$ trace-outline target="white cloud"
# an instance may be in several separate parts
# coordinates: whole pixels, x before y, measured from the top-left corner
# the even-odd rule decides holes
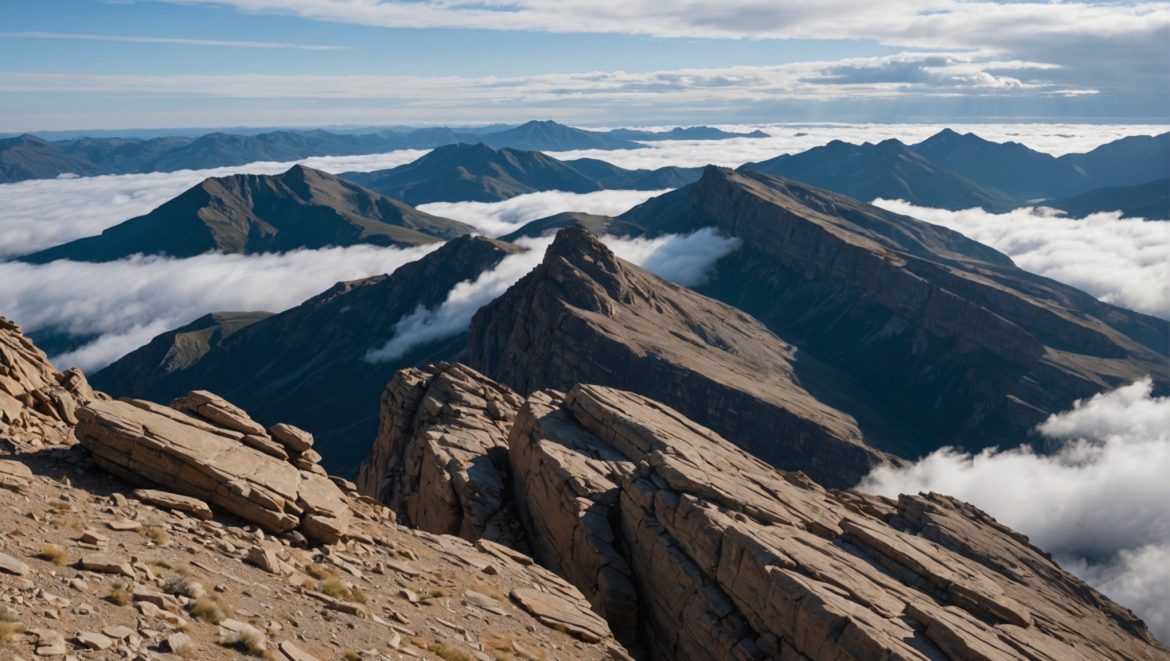
[[[127,43],[160,44],[243,48],[260,49],[289,49],[315,51],[344,50],[348,48],[341,46],[262,41],[197,39],[187,38],[132,35],[110,35],[83,33],[71,33],[26,31],[24,32],[0,32],[0,37],[60,40],[95,41]]]
[[[1170,540],[1170,435],[1170,397],[1153,397],[1149,378],[1076,403],[1071,411],[1051,416],[1038,430],[1062,446],[1053,455],[1040,455],[1025,447],[1003,451],[987,450],[973,456],[950,449],[939,450],[909,467],[900,469],[878,468],[861,482],[859,490],[890,496],[928,491],[942,492],[973,503],[1007,525],[1026,534],[1064,565],[1122,604],[1137,611],[1163,640],[1170,640]]]
[[[625,190],[606,190],[582,194],[559,191],[545,191],[521,195],[498,202],[439,202],[420,205],[419,209],[431,214],[461,221],[470,224],[486,236],[496,237],[515,231],[530,221],[550,216],[565,211],[573,211],[603,215],[617,215],[653,197],[666,193],[668,189],[651,191]]]
[[[482,273],[475,279],[459,283],[451,290],[443,303],[433,309],[419,308],[395,324],[394,334],[383,346],[369,351],[366,358],[372,362],[393,360],[426,343],[463,332],[478,309],[495,299],[540,263],[553,237],[519,239],[517,243],[527,249],[523,252],[507,256],[492,270]],[[688,286],[701,282],[713,264],[738,246],[738,239],[721,237],[713,228],[705,228],[688,235],[671,235],[648,239],[628,239],[609,236],[602,237],[602,241],[619,257],[640,265],[663,278]]]
[[[0,185],[0,198],[5,202],[0,207],[0,258],[27,253],[100,232],[127,219],[145,214],[206,178],[237,173],[276,174],[286,170],[294,163],[258,162],[244,165],[202,170],[185,170],[173,172],[34,180]],[[378,170],[404,164],[424,155],[427,150],[399,150],[387,153],[356,156],[330,156],[308,158],[298,162],[331,172]]]
[[[667,166],[695,167],[710,164],[733,167],[769,159],[778,155],[802,152],[837,139],[857,144],[893,138],[909,144],[919,142],[947,127],[963,133],[972,132],[988,140],[999,142],[1016,141],[1036,150],[1056,155],[1088,151],[1108,142],[1132,135],[1155,135],[1170,131],[1170,125],[1064,124],[1056,123],[1034,124],[972,124],[956,123],[940,124],[924,123],[910,124],[784,123],[780,124],[718,124],[721,129],[737,132],[760,130],[769,134],[769,138],[736,138],[716,141],[674,140],[646,142],[643,148],[626,150],[579,150],[547,153],[559,159],[598,158],[626,168],[657,168]]]
[[[1114,4],[1101,2],[1067,3],[925,1],[912,4],[888,1],[838,0],[802,0],[780,3],[757,0],[700,0],[684,3],[662,3],[649,0],[518,0],[475,2],[428,0],[407,3],[360,0],[171,0],[180,3],[231,6],[246,12],[284,13],[314,19],[388,27],[424,28],[436,27],[564,32],[603,32],[674,37],[839,39],[866,39],[919,47],[977,47],[1026,39],[1097,34],[1134,35],[1153,33],[1170,25],[1170,9],[1162,2]]]
[[[212,311],[279,311],[291,307],[339,282],[389,272],[426,254],[437,246],[403,249],[360,246],[253,256],[211,254],[185,259],[138,257],[100,264],[59,261],[44,265],[0,262],[0,300],[4,301],[3,313],[32,332],[50,329],[77,337],[99,336],[78,350],[53,359],[61,367],[76,365],[87,371],[98,369],[149,341],[152,337]]]
[[[993,247],[1007,254],[1022,268],[1083,290],[1103,301],[1170,320],[1170,222],[1135,218],[1121,219],[1118,213],[1099,213],[1080,220],[1068,219],[1046,208],[1023,208],[999,215],[977,209],[954,211],[917,207],[904,201],[878,200],[874,202],[877,206],[956,230],[975,240]]]

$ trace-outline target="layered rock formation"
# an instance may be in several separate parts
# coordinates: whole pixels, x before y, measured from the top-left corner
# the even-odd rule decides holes
[[[406,369],[396,374],[382,395],[380,432],[369,457],[363,462],[357,483],[360,491],[391,507],[402,523],[432,532],[455,534],[470,540],[484,538],[522,549],[523,543],[512,516],[507,481],[507,435],[522,400],[517,394],[460,364],[439,364],[425,369]]]
[[[75,368],[60,372],[53,367],[44,353],[25,337],[18,325],[0,315],[0,439],[21,444],[63,443],[72,440],[72,426],[76,424],[78,407],[94,399],[95,395],[82,373]]]
[[[208,502],[277,534],[297,529],[307,537],[329,544],[338,541],[348,530],[350,512],[341,491],[315,465],[315,454],[308,447],[298,452],[285,443],[284,438],[304,439],[304,432],[283,429],[274,437],[234,405],[205,391],[195,391],[169,408],[143,400],[97,401],[79,409],[77,435],[82,446],[91,452],[97,465],[128,481],[149,483]]]
[[[471,366],[525,394],[544,388],[566,389],[581,382],[620,386],[667,402],[695,419],[714,428],[754,454],[778,466],[803,471],[828,484],[848,487],[888,458],[871,446],[853,418],[811,396],[796,376],[797,351],[743,312],[675,285],[620,260],[583,228],[562,229],[537,268],[476,314],[471,325],[467,356]]]
[[[0,384],[7,399],[4,433],[9,445],[0,448],[0,523],[8,533],[0,541],[0,657],[238,658],[240,654],[292,661],[361,657],[434,659],[519,658],[628,659],[605,623],[575,587],[516,551],[483,539],[476,542],[399,527],[391,510],[352,493],[352,484],[319,475],[312,434],[283,423],[264,429],[243,410],[207,392],[191,392],[169,407],[138,400],[112,401],[100,395],[63,390],[78,403],[76,432],[60,405],[64,379],[11,323],[0,326]],[[82,443],[58,444],[76,435]],[[160,488],[134,488],[145,482]]]
[[[889,499],[825,489],[803,475],[773,469],[677,411],[638,394],[603,387],[579,385],[564,393],[550,390],[533,393],[518,411],[507,440],[508,473],[497,477],[509,485],[515,515],[535,558],[577,586],[627,646],[659,659],[857,658],[953,659],[1157,659],[1168,654],[1135,616],[1060,569],[1045,553],[970,505],[934,494]],[[458,372],[462,391],[493,391],[499,386],[465,369],[444,365],[443,372]],[[395,437],[399,446],[437,441],[444,427],[422,425],[412,438]],[[486,400],[475,407],[464,397],[459,418],[488,418]],[[443,467],[451,476],[468,469],[476,458],[449,456]],[[399,408],[385,410],[389,419],[413,419]],[[395,387],[408,392],[407,378]]]

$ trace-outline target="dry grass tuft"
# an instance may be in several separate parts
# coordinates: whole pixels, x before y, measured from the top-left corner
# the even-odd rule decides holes
[[[63,546],[51,544],[47,544],[40,549],[36,556],[37,558],[51,562],[56,565],[63,565],[67,564],[68,558],[68,550]]]
[[[123,583],[116,583],[110,593],[104,598],[109,602],[119,606],[126,606],[130,604],[133,592],[131,587],[127,584]]]
[[[195,599],[188,607],[189,612],[195,618],[213,624],[217,624],[233,615],[232,609],[220,595],[213,594]]]
[[[0,647],[7,646],[23,634],[26,628],[23,623],[11,621],[4,621],[0,623]]]

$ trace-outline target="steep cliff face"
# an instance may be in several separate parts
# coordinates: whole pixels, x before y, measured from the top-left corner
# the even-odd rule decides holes
[[[23,334],[20,326],[0,316],[0,439],[22,446],[28,444],[35,446],[67,442],[73,439],[72,426],[78,423],[77,408],[96,398],[83,374],[75,368],[60,372],[49,361],[46,355]]]
[[[535,559],[577,586],[626,647],[654,659],[858,658],[951,659],[1157,659],[1168,655],[1137,617],[1062,570],[1040,549],[970,505],[932,493],[893,500],[824,488],[801,474],[776,470],[673,409],[639,394],[599,386],[577,385],[567,391],[543,390],[532,393],[516,413],[506,440],[507,464],[491,461],[493,483],[505,485],[511,521]],[[461,432],[446,432],[453,418],[490,419],[488,399],[465,396],[443,424],[414,426],[412,436],[395,435],[400,446],[444,442],[463,445]],[[434,372],[457,374],[464,392],[496,392],[500,386],[471,370],[445,364]],[[449,473],[437,483],[457,481],[478,463],[473,455],[449,454],[431,469]],[[427,490],[422,483],[412,498],[442,509],[451,499],[449,488]],[[415,413],[403,417],[397,405],[383,409],[391,420],[416,420],[436,405],[405,407]],[[396,379],[399,392],[411,392],[416,374]],[[407,462],[403,470],[420,474],[429,470]],[[485,452],[504,452],[494,438]]]
[[[510,439],[522,520],[547,541],[533,544],[535,556],[576,582],[612,620],[636,603],[643,640],[657,658],[685,659],[774,657],[815,658],[1011,658],[1114,657],[1122,650],[1139,658],[1162,653],[1139,621],[1056,567],[1044,554],[969,506],[938,496],[905,497],[898,502],[826,490],[800,475],[775,471],[665,406],[632,393],[579,385],[562,398],[554,393],[533,396],[521,411]],[[559,540],[575,539],[586,551]]]
[[[954,442],[975,447],[1020,443],[1045,416],[1068,408],[1074,400],[1151,374],[1164,387],[1170,387],[1170,323],[1104,304],[1080,291],[1017,269],[1006,256],[954,232],[806,185],[750,171],[737,172],[710,167],[698,183],[652,200],[619,217],[651,233],[688,231],[708,226],[741,240],[741,248],[720,261],[710,279],[698,291],[750,313],[780,337],[844,373],[873,399],[880,418],[907,422],[913,444],[902,453],[912,455]],[[842,408],[858,417],[862,413],[843,402]]]
[[[544,388],[565,389],[582,382],[619,386],[668,402],[776,466],[803,471],[831,485],[849,486],[888,457],[871,446],[853,418],[811,396],[796,376],[797,351],[746,314],[663,280],[617,258],[580,226],[560,231],[541,264],[499,298],[478,311],[471,324],[467,358],[471,366],[525,394]]]
[[[455,534],[470,540],[485,538],[516,548],[524,548],[522,536],[516,528],[508,495],[507,434],[522,399],[507,387],[494,383],[461,364],[438,364],[423,370],[413,368],[399,371],[387,386],[381,401],[381,424],[370,456],[362,464],[357,483],[360,491],[391,507],[402,523],[431,532]]]

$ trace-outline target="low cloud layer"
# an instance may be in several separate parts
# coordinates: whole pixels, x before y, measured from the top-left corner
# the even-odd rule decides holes
[[[657,168],[667,166],[699,167],[710,163],[731,167],[764,160],[783,154],[801,152],[837,139],[857,144],[893,138],[908,143],[919,142],[948,127],[960,132],[972,132],[986,139],[998,142],[1015,141],[1039,151],[1056,155],[1089,151],[1105,143],[1131,135],[1155,135],[1170,130],[1167,125],[1016,124],[893,124],[788,123],[784,124],[746,124],[718,125],[725,130],[746,133],[757,129],[769,134],[769,138],[738,138],[718,141],[678,140],[646,142],[644,148],[627,150],[582,150],[548,153],[560,159],[598,158],[626,168]]]
[[[0,262],[0,300],[5,301],[1,313],[23,325],[30,332],[50,330],[76,337],[97,338],[69,354],[52,357],[59,367],[78,366],[87,371],[97,370],[149,341],[153,336],[184,324],[212,311],[280,311],[324,290],[336,282],[389,272],[434,250],[434,246],[406,249],[359,246],[355,247],[252,256],[209,254],[187,259],[140,257],[100,264],[59,261],[44,265]]]
[[[208,177],[226,176],[234,173],[277,174],[292,166],[293,162],[259,162],[244,165],[201,170],[185,170],[173,172],[34,180],[0,185],[0,198],[5,202],[0,207],[0,258],[27,253],[94,234],[128,219],[147,213]],[[381,154],[337,157],[312,157],[298,162],[327,172],[368,171],[393,167],[412,161],[425,154],[427,150],[400,150]]]
[[[1103,301],[1170,320],[1170,226],[1164,221],[1120,218],[1118,213],[1100,213],[1078,220],[1068,219],[1051,210],[1042,208],[1023,208],[999,215],[977,209],[955,211],[918,207],[902,201],[876,200],[875,204],[886,209],[950,228],[1008,254],[1022,268],[1081,289]]]
[[[878,468],[860,483],[859,490],[893,497],[901,493],[941,492],[969,501],[1008,525],[1030,536],[1040,547],[1054,554],[1060,563],[1126,607],[1133,608],[1162,640],[1170,640],[1170,517],[1170,479],[1170,398],[1153,396],[1149,378],[1077,403],[1071,411],[1051,416],[1038,430],[1062,446],[1054,455],[1039,455],[1025,447],[1003,451],[987,450],[974,456],[949,449],[940,450],[905,469]]]
[[[476,311],[505,292],[508,288],[540,263],[553,237],[544,237],[537,239],[521,239],[516,242],[528,249],[524,252],[507,256],[495,268],[480,275],[476,279],[462,282],[455,286],[441,305],[429,310],[421,307],[395,325],[394,334],[382,347],[369,351],[366,359],[374,362],[394,360],[427,343],[464,332]],[[739,244],[738,239],[722,237],[712,228],[706,228],[687,235],[671,235],[648,239],[628,239],[606,236],[601,239],[617,256],[640,265],[659,276],[685,286],[697,285],[702,281],[715,261],[733,251]]]
[[[515,231],[528,222],[566,211],[573,211],[603,215],[617,215],[653,197],[669,191],[668,189],[648,191],[628,190],[606,190],[582,194],[559,191],[544,191],[517,196],[500,202],[439,202],[420,205],[419,209],[435,215],[462,221],[471,225],[486,236],[497,237]]]

